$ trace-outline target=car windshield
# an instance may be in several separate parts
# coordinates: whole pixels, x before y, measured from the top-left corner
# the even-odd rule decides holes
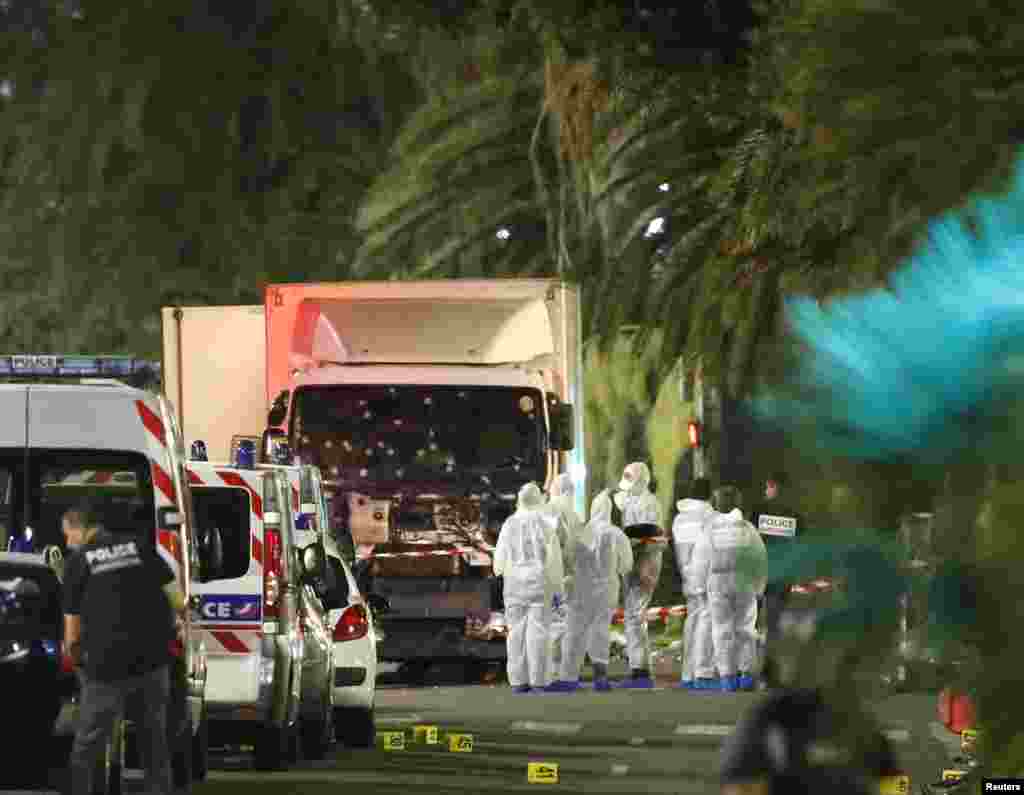
[[[153,539],[154,517],[153,489],[148,459],[140,453],[110,451],[37,449],[0,449],[0,521],[5,549],[11,536],[22,536],[26,528],[31,528],[31,543],[37,552],[49,544],[65,547],[61,524],[62,514],[73,505],[86,499],[97,512],[104,527],[116,532],[137,534],[144,539]]]
[[[509,489],[530,480],[545,481],[543,394],[537,389],[521,387],[496,387],[333,385],[300,388],[297,392],[292,422],[292,437],[303,462],[318,465],[327,481],[357,487],[362,483],[393,484],[400,489],[403,483],[455,484],[484,476]]]

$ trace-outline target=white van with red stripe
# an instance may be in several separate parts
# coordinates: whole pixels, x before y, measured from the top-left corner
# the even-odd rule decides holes
[[[311,465],[289,466],[266,464],[258,468],[278,469],[286,473],[291,483],[293,496],[298,500],[296,543],[300,551],[314,547],[320,550],[319,561],[310,560],[310,569],[318,567],[319,595],[328,611],[327,619],[333,640],[333,682],[334,727],[337,738],[348,748],[367,748],[373,746],[376,735],[374,713],[378,657],[377,635],[371,611],[349,567],[345,562],[335,534],[330,526],[328,506],[319,469]],[[374,608],[379,612],[386,602]]]
[[[329,686],[331,650],[324,622],[310,598],[297,551],[294,518],[298,503],[286,473],[278,468],[242,467],[191,460],[186,467],[193,495],[196,529],[200,538],[217,536],[211,546],[220,552],[209,557],[210,573],[199,587],[200,625],[207,644],[209,666],[207,697],[212,732],[220,741],[254,743],[257,765],[274,770],[297,758],[300,731],[308,755],[320,755],[329,744],[332,709]]]
[[[193,541],[190,495],[184,468],[184,449],[173,411],[164,397],[112,381],[105,383],[7,383],[0,385],[0,477],[3,487],[2,521],[7,531],[41,550],[50,545],[66,546],[61,529],[61,514],[73,504],[85,498],[91,500],[106,527],[153,542],[173,569],[186,599],[191,600],[199,578],[198,553]],[[176,789],[189,787],[192,779],[205,777],[207,753],[204,697],[206,666],[204,645],[189,616],[184,623],[183,646],[177,659],[168,722]],[[32,367],[15,365],[13,374],[20,379],[44,375],[67,380],[67,374],[59,372],[63,357],[24,357],[0,357],[0,375],[12,375],[9,360],[45,360],[39,373]]]

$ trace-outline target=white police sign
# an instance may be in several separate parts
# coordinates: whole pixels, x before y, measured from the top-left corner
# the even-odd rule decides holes
[[[762,514],[758,520],[758,529],[762,534],[786,537],[790,538],[795,537],[797,528],[797,521],[794,517],[777,516]]]

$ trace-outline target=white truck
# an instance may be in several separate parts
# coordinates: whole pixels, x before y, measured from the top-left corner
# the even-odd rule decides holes
[[[167,307],[162,310],[164,391],[177,409],[185,438],[206,440],[212,457],[228,459],[233,437],[262,435],[261,448],[267,454],[284,440],[294,461],[318,466],[332,507],[333,529],[351,533],[361,577],[390,601],[390,610],[381,622],[381,660],[424,663],[439,659],[503,660],[505,651],[499,584],[493,576],[491,555],[501,523],[515,508],[516,491],[529,480],[546,487],[560,471],[572,474],[581,515],[586,515],[579,293],[574,287],[555,279],[490,279],[289,284],[267,286],[264,306]]]

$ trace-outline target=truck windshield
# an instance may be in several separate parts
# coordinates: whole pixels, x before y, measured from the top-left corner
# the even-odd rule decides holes
[[[65,546],[61,523],[63,512],[80,501],[87,501],[98,514],[104,526],[113,531],[137,534],[144,539],[154,539],[155,517],[149,460],[140,453],[88,450],[31,449],[27,459],[24,448],[6,448],[0,450],[0,531],[4,550],[11,536],[22,536],[27,525],[32,529],[32,545],[38,551],[51,544]]]
[[[446,386],[331,385],[299,388],[296,394],[292,416],[292,441],[303,462],[318,465],[326,480],[348,484],[428,482],[435,484],[463,483],[485,477],[504,491],[531,480],[543,483],[546,472],[542,394],[538,389],[520,387]]]

